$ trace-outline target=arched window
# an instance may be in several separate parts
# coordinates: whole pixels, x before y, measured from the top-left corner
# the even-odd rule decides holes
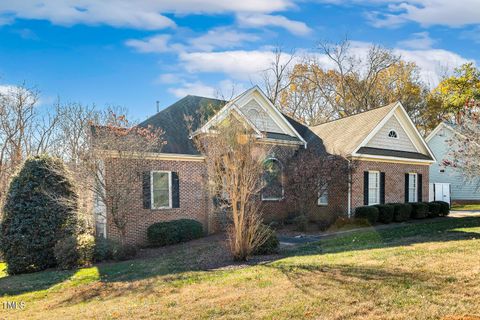
[[[392,129],[392,130],[389,131],[388,136],[390,138],[392,138],[397,139],[398,137],[398,135],[396,131]]]
[[[264,187],[262,191],[262,200],[279,200],[283,199],[284,192],[283,185],[283,169],[282,165],[279,160],[274,158],[270,158],[265,160],[264,165],[264,172],[263,177]]]
[[[264,123],[262,115],[259,111],[253,108],[252,108],[247,111],[247,116],[250,121],[260,130],[263,131],[265,126]]]

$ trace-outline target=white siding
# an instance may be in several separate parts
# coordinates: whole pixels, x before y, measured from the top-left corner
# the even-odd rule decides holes
[[[261,131],[271,132],[278,133],[284,133],[283,131],[274,121],[254,99],[251,99],[249,102],[239,108],[251,122]]]
[[[404,130],[395,116],[392,116],[386,123],[368,143],[366,147],[380,148],[393,150],[414,152],[418,152],[414,145]],[[388,137],[390,130],[396,130],[398,137],[397,139]]]
[[[480,200],[480,189],[476,189],[479,181],[466,181],[461,171],[457,169],[449,167],[442,167],[441,165],[443,160],[449,158],[450,146],[449,142],[447,140],[453,137],[452,131],[442,128],[437,133],[428,143],[438,162],[432,164],[430,167],[430,183],[451,183],[451,200]],[[446,172],[440,172],[441,169]]]

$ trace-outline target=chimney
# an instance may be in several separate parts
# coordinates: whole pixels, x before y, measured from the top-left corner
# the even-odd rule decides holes
[[[157,99],[156,104],[156,108],[158,114],[159,111],[159,102]]]

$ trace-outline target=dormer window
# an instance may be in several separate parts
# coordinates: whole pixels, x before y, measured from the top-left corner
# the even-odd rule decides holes
[[[396,131],[394,130],[390,130],[388,134],[388,136],[389,138],[398,139],[398,135]]]

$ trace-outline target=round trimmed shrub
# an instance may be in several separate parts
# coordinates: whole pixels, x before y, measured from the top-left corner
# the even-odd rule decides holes
[[[113,251],[114,243],[112,240],[103,238],[97,238],[95,243],[94,254],[94,260],[98,262],[103,261],[109,260],[113,259]]]
[[[394,221],[399,222],[401,222],[406,221],[410,219],[412,210],[412,206],[408,203],[393,203],[395,204],[391,204],[394,208]]]
[[[440,216],[441,210],[441,204],[440,204],[436,202],[430,202],[428,203],[429,213],[429,217],[436,217]]]
[[[379,211],[378,221],[382,223],[388,224],[392,222],[394,218],[394,207],[391,205],[383,204],[385,205],[375,205],[375,206]]]
[[[77,222],[78,198],[68,171],[61,160],[44,155],[27,159],[22,168],[11,181],[5,203],[3,220],[1,225],[0,236],[1,250],[7,263],[7,273],[15,274],[39,271],[56,265],[54,253],[54,248],[58,240],[75,234]]]
[[[202,237],[204,234],[202,224],[196,220],[188,219],[180,219],[171,221],[155,223],[148,227],[147,232],[147,236],[149,243],[153,246],[164,246],[179,243]]]
[[[293,224],[295,225],[295,229],[298,231],[302,231],[303,232],[307,230],[308,226],[308,221],[309,223],[307,216],[303,214],[302,214],[300,215],[299,215],[293,219]]]
[[[135,257],[137,253],[137,247],[133,246],[134,245],[126,244],[123,245],[116,243],[113,245],[112,252],[112,256],[113,260],[119,261],[123,261],[131,259]]]
[[[360,219],[365,219],[371,224],[375,224],[377,221],[379,217],[379,210],[377,207],[373,206],[361,206],[363,207],[359,207],[355,208],[355,218]]]
[[[256,255],[266,255],[271,254],[278,253],[279,244],[279,240],[278,239],[275,231],[268,227],[268,236],[265,242],[254,250],[253,254]]]
[[[440,206],[440,215],[443,216],[448,216],[450,212],[450,207],[449,203],[442,201],[434,201],[434,202],[439,204]]]
[[[415,219],[422,219],[427,218],[428,214],[428,205],[422,202],[417,202],[415,203],[411,203],[412,208],[412,212],[411,217]]]

